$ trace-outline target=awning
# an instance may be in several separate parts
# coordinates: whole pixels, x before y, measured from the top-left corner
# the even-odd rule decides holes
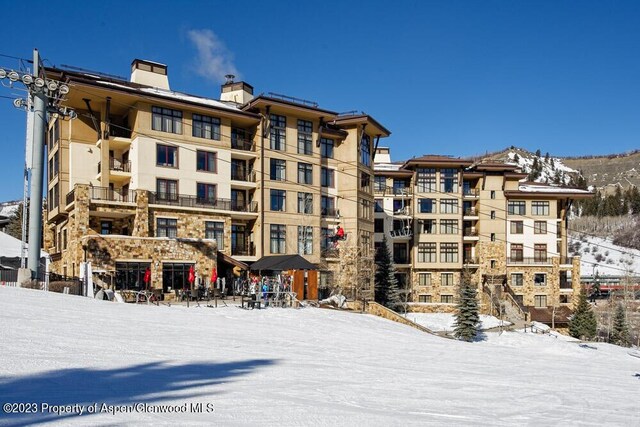
[[[317,266],[311,263],[301,256],[299,255],[275,255],[273,256],[267,256],[263,257],[250,266],[251,271],[267,270],[274,271],[297,270],[318,270]]]
[[[218,257],[218,262],[222,261],[228,264],[234,265],[234,266],[238,267],[243,270],[247,270],[249,269],[248,265],[229,256],[223,253],[218,251],[217,255]]]

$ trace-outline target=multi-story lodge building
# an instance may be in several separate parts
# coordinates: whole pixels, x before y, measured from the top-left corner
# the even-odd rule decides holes
[[[590,192],[523,181],[527,175],[520,172],[517,165],[480,162],[435,155],[413,158],[403,163],[391,163],[389,148],[379,148],[376,154],[374,187],[376,246],[386,236],[398,273],[400,286],[410,286],[413,311],[444,311],[452,309],[461,280],[468,280],[478,286],[485,311],[511,310],[514,315],[545,319],[550,309],[567,311],[578,295],[579,286],[580,268],[579,257],[567,258],[567,216],[572,200],[590,196]]]
[[[78,276],[80,263],[91,260],[94,272],[104,272],[116,287],[141,288],[147,268],[152,273],[150,286],[169,295],[185,286],[190,266],[195,266],[198,277],[209,278],[214,267],[224,276],[226,266],[243,265],[269,255],[298,254],[320,267],[320,287],[332,281],[332,274],[339,266],[339,248],[334,239],[334,231],[339,222],[346,232],[348,242],[373,255],[373,155],[379,140],[391,133],[367,114],[342,114],[319,108],[316,103],[274,94],[254,96],[252,85],[230,79],[223,86],[219,100],[170,91],[167,66],[150,61],[133,60],[130,80],[74,69],[47,68],[47,76],[66,82],[71,89],[63,105],[75,110],[78,119],[50,118],[48,141],[48,209],[45,230],[45,249],[53,254],[52,271],[65,276]],[[372,274],[361,291],[373,293]]]

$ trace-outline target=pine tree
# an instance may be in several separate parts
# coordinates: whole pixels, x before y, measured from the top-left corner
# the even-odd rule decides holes
[[[539,149],[537,149],[535,153],[536,157],[539,158],[540,158],[541,154],[541,150]]]
[[[626,320],[626,316],[623,304],[619,303],[616,308],[614,319],[613,328],[611,332],[609,341],[613,344],[619,345],[625,347],[629,347],[629,335],[628,326]]]
[[[463,274],[463,280],[460,286],[459,293],[459,299],[455,316],[455,323],[454,336],[458,339],[466,341],[471,341],[478,335],[480,323],[478,304],[476,293],[477,289],[471,283],[467,274]]]
[[[22,239],[22,229],[23,207],[23,203],[20,203],[14,215],[10,219],[6,227],[6,233],[18,239]],[[27,228],[28,226],[28,215],[27,217]],[[27,216],[28,214],[28,206],[27,208]],[[28,233],[28,227],[27,230]]]
[[[574,314],[569,323],[569,332],[572,337],[581,339],[584,338],[590,339],[594,337],[596,333],[597,324],[595,315],[592,310],[590,305],[587,301],[586,291],[583,288],[580,294],[578,303],[574,311]]]
[[[544,159],[545,163],[549,163],[549,154],[550,153],[546,152],[545,157]]]
[[[391,259],[391,256],[385,235],[382,242],[375,255],[376,270],[375,277],[375,301],[384,306],[391,308],[390,305],[395,306],[399,303],[399,294],[397,286],[397,280],[395,276],[396,271]]]
[[[513,159],[515,163],[519,164],[520,158],[518,154],[516,152]]]

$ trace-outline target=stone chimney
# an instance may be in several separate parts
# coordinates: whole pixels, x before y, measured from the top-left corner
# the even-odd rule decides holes
[[[221,94],[220,99],[223,101],[227,101],[234,102],[241,105],[245,104],[253,99],[253,87],[247,83],[243,82],[234,82],[235,75],[225,75],[226,81],[221,87]]]
[[[130,81],[135,83],[167,90],[170,90],[166,65],[146,60],[134,59],[131,65],[131,76]]]

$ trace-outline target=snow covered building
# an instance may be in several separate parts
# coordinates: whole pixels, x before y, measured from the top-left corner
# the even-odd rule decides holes
[[[170,90],[167,65],[136,59],[132,63],[129,80],[71,67],[46,69],[48,76],[67,82],[71,89],[64,104],[77,112],[77,119],[50,118],[48,142],[48,209],[44,246],[52,255],[52,271],[65,276],[77,276],[82,260],[92,261],[94,270],[111,275],[116,287],[141,288],[147,267],[151,272],[151,286],[168,296],[185,285],[190,267],[194,265],[199,278],[207,278],[216,267],[220,276],[229,275],[232,266],[244,266],[266,255],[299,254],[319,267],[320,276],[307,277],[326,286],[339,266],[340,253],[348,243],[373,257],[373,155],[379,139],[391,133],[367,114],[341,114],[320,108],[316,103],[271,93],[254,96],[252,85],[230,79],[222,86],[220,100],[195,96]],[[373,292],[372,271],[361,289],[344,289],[351,297]],[[346,231],[345,242],[335,242],[334,231],[339,222]]]
[[[384,232],[397,265],[400,281],[410,285],[414,311],[447,311],[453,309],[458,287],[466,275],[477,286],[486,312],[502,310],[515,317],[547,318],[550,308],[570,308],[580,289],[579,281],[570,279],[580,277],[579,257],[569,258],[567,248],[567,212],[573,200],[592,196],[586,191],[523,181],[527,175],[519,171],[517,165],[501,163],[475,163],[470,160],[434,155],[413,158],[401,164],[391,162],[388,148],[380,148],[375,157],[376,245],[380,244]]]

